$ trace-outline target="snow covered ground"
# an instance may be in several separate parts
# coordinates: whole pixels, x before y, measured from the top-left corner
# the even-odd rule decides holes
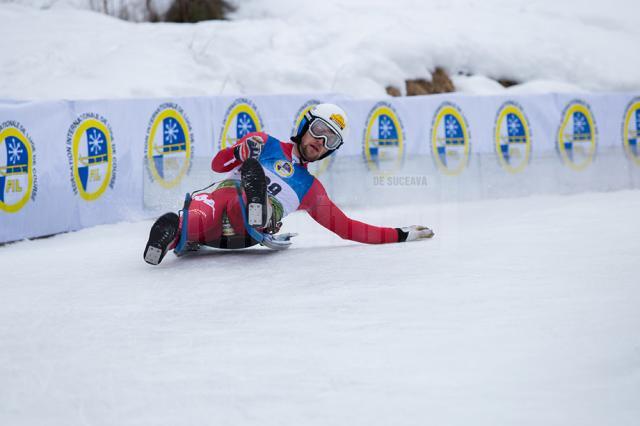
[[[640,2],[629,0],[588,1],[580,0],[477,0],[395,0],[327,0],[320,3],[309,0],[237,0],[238,9],[228,22],[202,22],[194,25],[160,24],[133,24],[81,9],[68,9],[87,0],[1,0],[0,5],[0,76],[0,99],[71,99],[273,93],[316,93],[337,92],[362,97],[386,97],[385,86],[393,85],[403,89],[406,78],[425,78],[438,65],[473,77],[457,76],[454,81],[461,91],[476,93],[502,93],[505,89],[487,77],[512,79],[526,84],[510,89],[518,93],[586,90],[601,91],[635,90],[640,88],[640,56],[635,54],[640,34],[636,21],[640,13]]]
[[[181,260],[171,255],[157,268],[144,263],[140,255],[151,222],[109,225],[35,241],[27,241],[0,247],[0,425],[200,425],[204,424],[317,425],[637,425],[640,418],[640,292],[638,272],[640,198],[637,191],[615,192],[352,211],[354,217],[385,225],[430,224],[437,232],[432,241],[382,246],[367,246],[340,240],[302,214],[288,218],[284,230],[302,233],[288,252],[272,252],[260,248],[237,252],[212,252]]]

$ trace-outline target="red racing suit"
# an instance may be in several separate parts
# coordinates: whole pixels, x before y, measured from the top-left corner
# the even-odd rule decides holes
[[[233,182],[240,182],[240,162],[234,155],[235,146],[244,142],[249,137],[258,136],[265,142],[258,160],[263,167],[268,183],[268,194],[273,210],[274,220],[279,221],[294,210],[306,210],[315,221],[344,239],[371,244],[399,242],[399,231],[395,228],[374,226],[349,218],[332,202],[320,181],[310,174],[305,164],[293,154],[294,142],[283,142],[264,133],[257,132],[247,134],[236,145],[222,150],[213,158],[212,168],[215,172],[227,174],[211,193],[195,195],[189,208],[188,241],[221,247],[220,242],[231,227],[233,234],[246,239],[244,246],[254,245],[246,235],[236,188]],[[228,247],[223,242],[222,247]]]

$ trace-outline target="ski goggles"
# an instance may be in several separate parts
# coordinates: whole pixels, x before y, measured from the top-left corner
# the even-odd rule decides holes
[[[312,136],[324,140],[324,147],[330,150],[335,150],[343,143],[341,135],[334,130],[330,125],[320,118],[313,118],[309,127],[309,131]]]

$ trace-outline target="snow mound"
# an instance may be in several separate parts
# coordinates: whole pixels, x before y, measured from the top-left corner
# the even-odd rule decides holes
[[[640,3],[623,0],[595,2],[539,0],[535,2],[447,0],[413,1],[352,0],[348,2],[331,0],[321,3],[296,0],[248,0],[241,2],[231,21],[204,22],[197,24],[132,24],[84,10],[72,10],[50,4],[48,9],[33,8],[46,2],[28,1],[32,7],[10,3],[0,6],[0,38],[2,42],[0,98],[85,98],[235,94],[340,92],[360,97],[386,97],[385,86],[404,87],[404,79],[428,77],[437,65],[451,71],[480,76],[477,82],[467,80],[461,84],[464,92],[493,93],[502,90],[481,78],[505,78],[521,82],[546,81],[519,88],[520,92],[567,91],[567,87],[593,91],[616,91],[640,89],[640,56],[634,54],[640,33],[635,21],[640,12]]]

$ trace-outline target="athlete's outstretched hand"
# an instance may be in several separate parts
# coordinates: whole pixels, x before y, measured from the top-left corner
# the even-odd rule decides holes
[[[399,236],[399,242],[410,241],[414,241],[418,240],[431,238],[435,235],[433,231],[429,228],[425,226],[419,225],[413,225],[407,227],[397,228]]]
[[[234,156],[238,161],[243,162],[249,158],[257,159],[259,157],[264,144],[262,137],[256,135],[248,138],[234,148]]]

